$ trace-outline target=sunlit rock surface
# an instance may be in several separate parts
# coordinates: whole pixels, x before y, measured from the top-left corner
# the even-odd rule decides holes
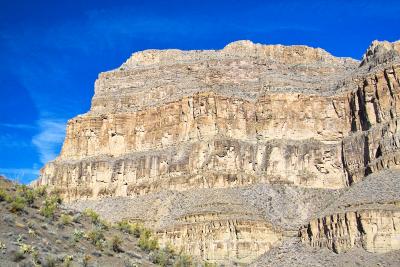
[[[118,69],[100,74],[95,83],[95,93],[90,111],[69,121],[64,144],[59,157],[44,167],[35,185],[46,184],[61,193],[64,198],[78,209],[92,205],[110,220],[125,218],[142,221],[157,230],[162,244],[170,242],[191,254],[211,261],[249,263],[271,248],[278,246],[288,238],[298,237],[307,246],[325,248],[338,253],[360,247],[369,252],[383,253],[399,249],[399,195],[390,202],[377,202],[373,208],[365,209],[363,205],[353,206],[351,211],[332,210],[326,214],[319,214],[344,192],[365,183],[365,177],[380,177],[389,169],[397,169],[400,163],[399,117],[400,69],[400,43],[373,41],[360,62],[349,58],[338,58],[321,49],[302,46],[260,45],[246,40],[229,44],[221,50],[192,51],[170,50],[148,50],[135,53]],[[199,198],[193,202],[188,201],[197,192],[208,195],[209,199]],[[178,211],[182,202],[187,201],[184,213]],[[121,205],[121,198],[132,204]],[[242,194],[238,198],[232,197],[233,192]],[[377,186],[378,195],[386,193]],[[148,199],[160,199],[158,205]],[[138,209],[137,213],[128,212],[127,209]],[[397,172],[391,174],[397,182]],[[273,210],[282,206],[288,210]]]

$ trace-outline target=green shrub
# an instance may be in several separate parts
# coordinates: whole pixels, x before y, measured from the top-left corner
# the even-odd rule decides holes
[[[11,196],[3,189],[0,189],[0,202],[4,201],[11,202],[12,200]]]
[[[184,254],[180,254],[175,261],[173,265],[175,267],[185,267],[194,266],[192,260],[190,256]]]
[[[107,222],[103,220],[99,220],[96,225],[98,227],[104,230],[108,230],[110,226],[111,225]]]
[[[30,237],[36,237],[37,235],[37,234],[32,228],[28,228],[28,233]]]
[[[36,199],[36,196],[33,190],[27,186],[25,185],[17,185],[16,188],[17,195],[25,199],[27,204],[30,205],[32,205],[33,204],[35,199]]]
[[[140,233],[141,233],[143,227],[136,223],[131,223],[127,220],[123,220],[119,222],[118,222],[116,226],[116,228],[125,233],[132,234],[136,237],[140,237]]]
[[[47,186],[40,186],[34,189],[35,194],[39,197],[43,197],[47,196]]]
[[[20,249],[19,251],[25,254],[31,254],[34,250],[34,248],[30,245],[26,244],[22,244],[20,245]]]
[[[66,214],[62,214],[60,218],[60,223],[63,225],[68,225],[72,224],[73,218],[71,215]]]
[[[45,198],[52,202],[58,204],[56,205],[62,204],[62,197],[61,199],[60,195],[53,193],[50,195],[46,197],[48,198]]]
[[[24,190],[22,194],[21,192],[21,196],[25,198],[28,205],[32,205],[34,202],[36,198],[36,194],[35,196],[34,191],[28,188],[29,189],[25,189],[25,192]]]
[[[144,228],[144,227],[140,229],[140,237],[144,237],[144,238],[148,239],[150,238],[152,234],[150,230],[146,228]]]
[[[120,236],[115,235],[111,238],[110,243],[111,249],[115,252],[122,252],[121,246],[122,244],[122,240]]]
[[[40,209],[40,211],[41,215],[42,215],[47,218],[54,218],[56,207],[53,205],[46,205]]]
[[[4,189],[0,189],[0,202],[5,201],[6,193]]]
[[[40,210],[40,214],[46,217],[47,218],[54,218],[55,212],[58,206],[58,205],[62,203],[61,198],[57,195],[53,195],[46,197],[46,198]]]
[[[100,222],[100,218],[99,214],[98,214],[93,210],[88,208],[84,210],[83,214],[89,218],[93,224],[98,224]]]
[[[164,249],[167,253],[171,254],[175,254],[175,250],[172,244],[168,242],[165,247]]]
[[[149,239],[143,238],[145,237],[140,237],[138,244],[141,249],[145,251],[152,251],[158,249],[158,244],[157,240],[151,238]]]
[[[155,250],[150,256],[150,260],[154,263],[159,265],[160,266],[166,266],[169,264],[170,258],[173,256],[166,251],[164,250]]]
[[[15,199],[9,194],[5,196],[7,197],[5,198],[6,202],[10,203]]]
[[[142,250],[147,251],[153,251],[159,248],[157,239],[153,238],[152,238],[150,230],[143,228],[140,234],[140,239],[139,237],[138,245]]]
[[[33,261],[36,265],[40,263],[39,254],[38,250],[34,249],[31,254],[32,258]]]
[[[68,255],[64,257],[63,262],[65,267],[68,267],[72,265],[73,257],[72,255]]]
[[[217,264],[215,263],[211,263],[206,261],[205,263],[204,261],[204,267],[217,267]]]
[[[55,212],[57,208],[57,204],[55,203],[50,199],[46,199],[43,206],[41,207],[40,212],[41,215],[47,218],[54,218]]]
[[[116,228],[121,231],[125,233],[132,234],[131,229],[131,222],[130,224],[127,220],[123,220],[121,221],[116,224]]]
[[[7,248],[6,244],[1,241],[0,242],[0,250],[6,250]]]
[[[78,229],[74,229],[73,236],[74,241],[77,242],[83,238],[84,234],[84,232],[83,231]]]
[[[100,229],[94,229],[90,231],[86,234],[87,238],[91,243],[97,247],[97,248],[102,249],[105,241],[105,239],[103,231]]]
[[[99,228],[100,228],[103,230],[108,230],[110,226],[106,221],[102,220],[101,221],[100,215],[93,210],[88,208],[83,211],[83,215],[84,215],[89,218],[92,223]]]
[[[17,195],[11,203],[10,210],[10,211],[14,213],[22,211],[25,207],[26,206],[26,202],[25,198],[18,196]]]
[[[21,234],[18,234],[17,239],[16,237],[16,241],[18,244],[22,244],[21,243],[24,238],[25,237]]]
[[[22,194],[29,189],[25,184],[16,184],[15,189],[16,187],[16,191],[18,194]]]

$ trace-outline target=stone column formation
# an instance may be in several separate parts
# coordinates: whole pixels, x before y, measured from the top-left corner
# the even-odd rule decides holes
[[[41,175],[34,185],[48,185],[59,192],[67,202],[78,203],[83,199],[95,201],[117,201],[117,197],[129,197],[120,214],[100,208],[109,219],[124,218],[141,221],[156,229],[162,243],[170,242],[191,254],[216,262],[238,262],[249,263],[271,248],[282,243],[287,236],[298,236],[307,245],[327,247],[339,253],[360,244],[369,252],[383,252],[400,248],[400,232],[398,196],[368,210],[332,210],[329,215],[321,212],[329,203],[369,177],[378,177],[388,169],[396,169],[400,163],[398,116],[400,109],[400,42],[373,42],[360,61],[349,58],[338,58],[321,49],[301,46],[263,45],[245,41],[238,41],[229,44],[221,50],[189,51],[173,50],[147,50],[135,53],[117,69],[101,73],[95,83],[95,91],[90,111],[69,120],[64,144],[60,155],[41,170]],[[267,206],[280,198],[286,211],[277,212],[277,206]],[[314,203],[316,195],[320,196],[324,203]],[[395,172],[390,174],[391,181],[400,176]]]

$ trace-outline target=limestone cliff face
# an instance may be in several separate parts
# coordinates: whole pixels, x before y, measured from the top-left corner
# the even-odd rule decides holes
[[[277,244],[282,239],[282,234],[274,229],[272,226],[262,221],[258,221],[238,219],[217,219],[216,216],[197,216],[191,220],[158,232],[161,244],[171,243],[187,252],[191,255],[206,259],[218,263],[230,262],[233,258],[237,263],[247,263],[251,262]]]
[[[347,58],[336,58],[323,50],[302,46],[260,45],[244,40],[227,45],[223,50],[195,51],[167,50],[148,50],[133,54],[120,68],[100,74],[95,83],[95,93],[90,111],[69,121],[64,144],[59,157],[44,167],[36,184],[47,184],[59,191],[68,201],[109,197],[136,197],[172,190],[182,192],[195,189],[236,188],[258,184],[281,184],[294,188],[344,189],[361,181],[368,175],[399,166],[400,160],[398,114],[400,107],[400,52],[399,43],[375,42],[369,47],[361,62]],[[242,219],[239,215],[223,219],[205,216],[201,221],[179,222],[159,230],[160,240],[170,241],[194,255],[222,262],[231,260],[249,262],[282,239],[282,229],[276,229],[268,222],[251,219]],[[318,218],[300,231],[302,239],[314,246],[326,246],[338,252],[345,250],[359,243],[369,251],[385,251],[398,248],[398,242],[372,241],[378,233],[387,234],[396,239],[398,226],[386,231],[387,226],[373,223],[371,218],[398,221],[398,214],[378,210],[358,211]],[[366,229],[377,227],[371,235]]]
[[[357,247],[361,247],[367,251],[377,253],[386,253],[400,249],[400,240],[399,223],[400,207],[399,203],[400,197],[399,170],[393,170],[391,171],[383,171],[370,175],[364,180],[350,187],[342,192],[340,196],[334,200],[321,212],[313,215],[309,223],[300,228],[299,235],[302,242],[313,247],[323,247],[328,248],[338,253],[346,252]]]
[[[185,190],[194,187],[226,187],[250,184],[257,182],[280,182],[315,187],[339,188],[346,185],[346,179],[342,167],[340,138],[347,129],[342,121],[346,120],[345,115],[335,112],[335,106],[344,106],[345,99],[335,100],[318,97],[307,97],[297,94],[287,96],[280,94],[262,97],[256,104],[239,99],[217,96],[213,93],[202,93],[163,106],[134,113],[97,116],[87,115],[69,122],[66,140],[59,159],[47,165],[43,172],[42,180],[48,179],[51,184],[59,185],[68,184],[68,197],[74,198],[74,190],[87,186],[91,188],[94,197],[106,189],[114,191],[117,196],[148,193],[158,190],[169,189]],[[296,113],[297,105],[310,106],[307,110]],[[343,128],[331,128],[342,123]]]
[[[109,107],[101,112],[94,106],[91,112],[68,121],[67,135],[61,154],[54,162],[50,162],[42,172],[40,182],[62,187],[67,198],[94,197],[105,195],[122,196],[141,194],[167,189],[185,190],[195,187],[228,187],[259,182],[280,182],[308,187],[331,188],[341,188],[361,179],[369,173],[392,166],[398,165],[398,138],[397,121],[400,67],[395,65],[343,80],[344,87],[336,93],[325,95],[300,92],[264,92],[254,99],[246,99],[237,95],[226,96],[212,91],[198,92],[174,101],[166,102],[159,106],[145,106],[139,110],[122,105],[116,109],[116,101],[110,101]]]
[[[397,166],[399,163],[399,133],[398,124],[399,102],[399,88],[400,65],[394,65],[375,72],[364,77],[362,81],[357,85],[357,90],[350,93],[349,98],[351,122],[351,131],[349,135],[344,138],[342,142],[343,158],[343,165],[348,177],[350,184],[361,179],[366,175],[380,170]]]
[[[393,209],[366,210],[347,212],[343,214],[336,214],[311,221],[309,225],[301,230],[301,237],[303,242],[306,242],[315,247],[327,247],[339,253],[347,251],[356,246],[361,246],[366,250],[370,252],[383,253],[400,249],[400,217],[399,206],[397,202],[397,207]]]

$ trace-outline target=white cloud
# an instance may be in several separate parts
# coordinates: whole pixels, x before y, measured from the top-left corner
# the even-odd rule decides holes
[[[0,148],[19,148],[17,149],[25,148],[23,149],[29,148],[32,144],[23,140],[21,140],[17,138],[13,135],[5,133],[6,134],[2,133],[0,135]]]
[[[39,170],[38,169],[20,168],[0,168],[0,173],[18,174],[22,174],[20,173],[27,174],[38,174],[39,172]]]
[[[2,175],[10,179],[15,180],[20,182],[24,182],[26,183],[31,181],[36,178],[39,174],[39,169],[19,168],[0,168],[0,175]]]
[[[35,129],[36,127],[36,126],[29,124],[16,124],[4,123],[0,123],[0,127],[4,127],[18,129]]]
[[[37,148],[40,156],[40,161],[44,164],[51,160],[55,159],[59,151],[65,135],[65,127],[66,123],[64,120],[54,119],[42,119],[38,121],[38,125],[40,130],[39,134],[33,137],[32,142]]]

